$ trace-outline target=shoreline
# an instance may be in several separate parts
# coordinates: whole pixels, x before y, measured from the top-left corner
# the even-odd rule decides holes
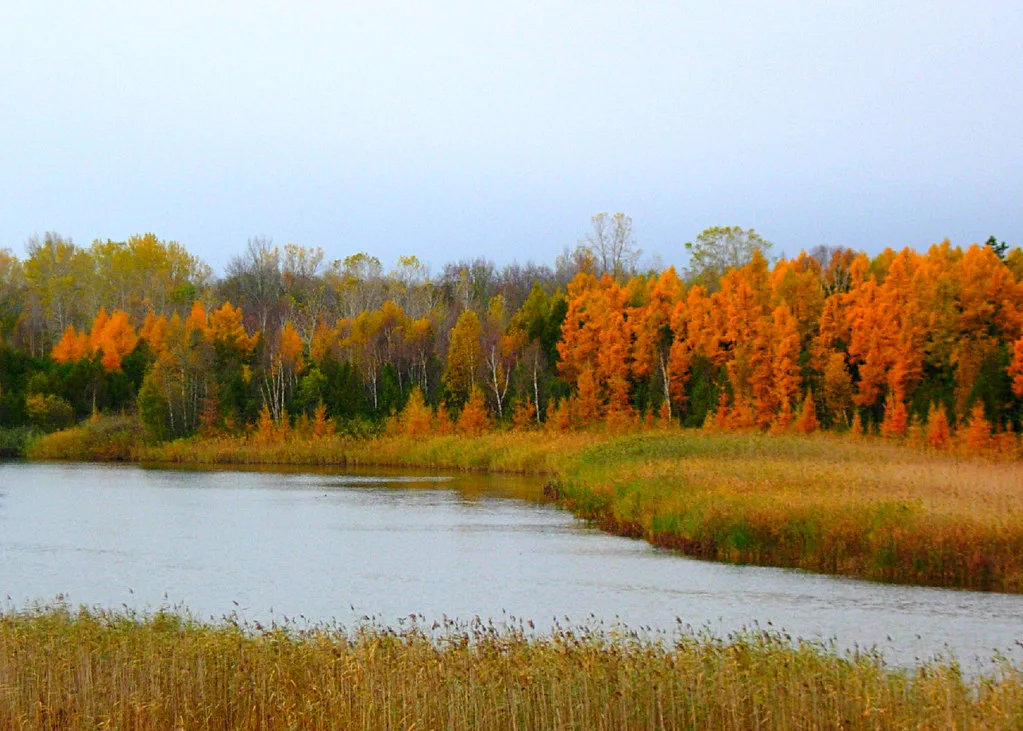
[[[129,461],[150,466],[241,467],[373,467],[395,469],[441,469],[455,472],[533,476],[543,481],[539,499],[550,500],[607,532],[636,539],[695,558],[802,570],[898,584],[1023,593],[1023,494],[1014,485],[1023,484],[1023,464],[965,460],[895,445],[873,438],[853,440],[827,435],[793,437],[745,433],[713,433],[672,429],[623,434],[589,431],[563,433],[502,431],[473,436],[414,437],[400,434],[361,439],[346,437],[292,438],[269,443],[250,436],[195,438],[132,449]],[[81,458],[103,453],[95,449],[68,455],[72,461],[103,461]]]

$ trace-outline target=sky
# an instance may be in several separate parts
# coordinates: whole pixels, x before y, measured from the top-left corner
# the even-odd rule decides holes
[[[147,232],[182,243],[219,270],[254,236],[323,248],[329,260],[365,250],[390,265],[399,255],[416,254],[436,270],[448,261],[481,255],[501,264],[531,260],[549,263],[586,233],[592,213],[623,211],[632,217],[639,247],[665,264],[685,265],[684,243],[715,224],[753,228],[790,256],[818,244],[849,246],[875,254],[887,246],[922,249],[947,237],[960,246],[994,236],[1023,246],[1023,2],[747,2],[461,1],[289,2],[184,0],[157,2],[0,1],[0,244],[22,254],[28,237],[53,230],[82,244]]]

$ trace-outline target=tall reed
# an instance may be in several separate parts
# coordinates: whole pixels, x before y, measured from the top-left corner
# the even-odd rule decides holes
[[[577,729],[684,728],[763,729],[839,728],[846,729],[1008,728],[1023,725],[1023,674],[1004,661],[987,677],[966,681],[953,661],[936,661],[906,673],[890,670],[873,653],[840,656],[818,643],[793,644],[776,635],[750,632],[723,639],[692,635],[646,638],[624,631],[561,628],[536,637],[519,625],[500,627],[487,623],[428,625],[414,618],[395,629],[371,625],[348,629],[245,628],[232,621],[206,625],[167,611],[147,616],[56,607],[0,616],[0,728],[7,729],[456,729],[507,728]]]

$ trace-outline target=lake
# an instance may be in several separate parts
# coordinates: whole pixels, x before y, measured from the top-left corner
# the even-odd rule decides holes
[[[1023,661],[1023,596],[888,585],[779,569],[735,566],[687,559],[637,541],[604,534],[552,505],[539,502],[540,483],[535,480],[481,475],[439,476],[392,472],[336,473],[151,469],[136,466],[0,463],[0,594],[9,610],[62,596],[71,604],[136,609],[183,606],[202,619],[235,613],[246,620],[355,623],[368,616],[388,625],[412,613],[428,618],[532,619],[539,629],[558,623],[622,623],[631,628],[672,633],[682,624],[721,635],[745,627],[775,628],[798,638],[834,640],[840,649],[877,646],[891,663],[909,665],[940,653],[953,652],[969,671],[989,661],[995,651]]]

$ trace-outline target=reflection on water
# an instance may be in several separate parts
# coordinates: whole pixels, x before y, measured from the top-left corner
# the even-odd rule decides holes
[[[679,623],[721,634],[747,626],[770,626],[807,639],[835,639],[842,648],[878,646],[892,662],[908,664],[950,650],[969,667],[997,650],[1020,660],[1023,637],[1023,596],[893,586],[773,569],[732,566],[684,559],[640,542],[602,534],[552,506],[536,503],[541,486],[534,480],[501,477],[416,475],[409,471],[350,474],[297,472],[156,470],[129,466],[0,464],[0,591],[16,606],[65,594],[72,603],[143,608],[182,603],[199,616],[221,617],[234,611],[256,621],[282,616],[351,623],[369,615],[389,623],[415,612],[430,617],[532,618],[542,628],[554,620],[619,622],[671,632]]]

